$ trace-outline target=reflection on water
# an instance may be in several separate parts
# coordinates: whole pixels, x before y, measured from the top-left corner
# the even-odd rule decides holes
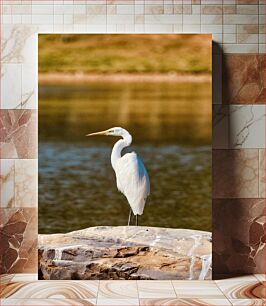
[[[209,231],[211,227],[211,102],[211,84],[135,84],[106,84],[71,87],[48,86],[40,88],[39,109],[39,233],[65,232],[91,226],[102,225],[126,225],[129,211],[126,199],[117,191],[114,173],[110,164],[110,157],[112,146],[116,139],[112,137],[100,137],[86,138],[84,134],[116,126],[121,126],[129,130],[133,136],[133,144],[128,151],[133,149],[141,155],[149,174],[151,183],[151,195],[148,200],[144,213],[140,220],[140,225],[168,227],[195,228]]]

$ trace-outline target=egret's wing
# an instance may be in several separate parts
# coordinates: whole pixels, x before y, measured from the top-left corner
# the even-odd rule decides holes
[[[117,188],[126,196],[132,209],[134,214],[142,214],[147,196],[150,194],[150,184],[148,174],[142,161],[140,157],[134,152],[125,154],[117,163],[116,166]]]

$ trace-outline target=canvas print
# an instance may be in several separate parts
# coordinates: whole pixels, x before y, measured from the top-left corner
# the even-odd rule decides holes
[[[39,224],[38,250],[39,254],[39,280],[72,279],[76,280],[95,279],[161,280],[168,279],[194,280],[211,278],[211,177],[212,47],[211,35],[199,34],[43,34],[39,36]]]

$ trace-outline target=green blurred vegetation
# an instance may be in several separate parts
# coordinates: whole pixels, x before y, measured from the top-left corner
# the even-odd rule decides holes
[[[172,72],[179,73],[211,73],[211,35],[203,34],[109,34],[44,34],[39,36],[39,72],[45,73],[50,72],[75,73],[164,73]]]

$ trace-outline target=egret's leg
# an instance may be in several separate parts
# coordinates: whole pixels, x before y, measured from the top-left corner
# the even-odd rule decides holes
[[[131,217],[132,210],[130,209],[128,220],[128,227],[130,225]]]
[[[138,226],[138,215],[136,215],[136,226]]]

